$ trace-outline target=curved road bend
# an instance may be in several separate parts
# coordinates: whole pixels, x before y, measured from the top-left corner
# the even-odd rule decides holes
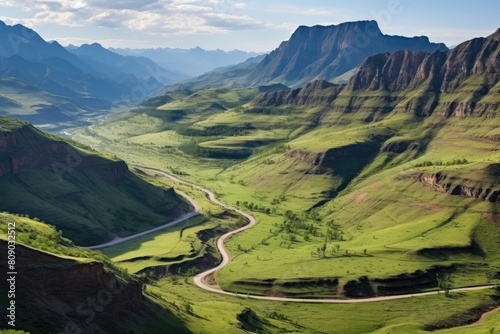
[[[228,205],[218,200],[213,192],[205,188],[182,180],[161,170],[140,165],[130,164],[131,165],[154,172],[177,183],[189,186],[204,192],[209,199],[214,203],[226,209],[235,211],[245,217],[249,223],[242,227],[222,235],[217,241],[217,246],[222,256],[222,261],[218,266],[203,272],[194,277],[194,282],[198,287],[211,292],[225,295],[258,300],[285,302],[318,303],[334,303],[338,304],[355,303],[362,303],[386,301],[426,296],[436,295],[442,293],[439,291],[433,291],[410,294],[354,299],[333,299],[329,298],[323,299],[299,298],[279,297],[251,295],[224,291],[220,287],[208,285],[206,282],[207,277],[211,275],[231,262],[231,256],[225,245],[225,241],[231,237],[256,225],[256,219],[251,215],[234,207]],[[477,291],[476,290],[490,289],[497,285],[486,285],[483,286],[456,288],[449,290],[452,292]],[[195,208],[195,212],[189,213],[194,216],[199,213],[199,206],[195,204],[193,200],[186,195],[182,193],[182,196],[189,200]],[[169,227],[165,225],[157,229]],[[145,233],[151,233],[151,231],[146,231]],[[126,238],[133,238],[133,235]]]

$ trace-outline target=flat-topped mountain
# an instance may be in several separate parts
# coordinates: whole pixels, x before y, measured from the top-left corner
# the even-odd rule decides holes
[[[392,52],[398,50],[415,50],[432,52],[436,50],[447,51],[446,45],[442,44],[431,43],[428,38],[423,36],[410,38],[406,37],[383,35],[375,21],[360,21],[328,26],[299,27],[293,34],[289,40],[283,43],[260,63],[250,76],[253,85],[275,82],[297,86],[316,79],[322,79],[330,81],[355,68],[368,56],[383,52]]]
[[[421,51],[399,50],[392,53],[381,53],[367,58],[346,85],[335,85],[322,81],[313,82],[296,89],[261,94],[254,99],[253,103],[260,106],[301,105],[320,105],[326,103],[339,110],[352,112],[359,109],[355,97],[364,91],[378,91],[382,94],[388,95],[383,100],[373,104],[372,109],[385,112],[393,110],[409,112],[422,116],[428,116],[436,111],[447,116],[455,115],[459,116],[495,114],[498,107],[498,99],[500,76],[500,29],[486,38],[477,38],[463,43],[448,51],[437,50],[431,53]],[[345,97],[352,97],[346,105]],[[343,99],[335,100],[340,93]]]
[[[430,52],[437,51],[448,51],[447,47],[441,43],[431,43],[426,36],[412,37],[391,36],[383,34],[375,21],[360,21],[343,23],[338,25],[305,27],[301,26],[294,32],[289,40],[282,42],[280,46],[258,62],[247,64],[242,72],[240,64],[237,72],[231,67],[220,69],[196,78],[190,79],[176,85],[170,90],[178,88],[197,89],[211,87],[243,87],[256,86],[279,83],[295,88],[300,87],[311,81],[318,80],[345,82],[349,79],[355,69],[368,57],[379,53],[392,52],[399,50],[409,50]]]

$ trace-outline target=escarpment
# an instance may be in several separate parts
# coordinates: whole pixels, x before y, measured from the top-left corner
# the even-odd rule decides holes
[[[350,113],[363,112],[378,114],[378,118],[391,112],[412,113],[419,117],[427,117],[435,113],[448,117],[468,117],[472,116],[485,117],[496,117],[500,106],[497,96],[500,92],[500,29],[486,38],[478,38],[462,43],[452,50],[437,50],[431,53],[422,51],[401,50],[390,53],[380,53],[369,57],[361,64],[353,77],[344,85],[336,85],[323,81],[311,82],[298,89],[267,93],[257,96],[252,102],[255,106],[268,107],[287,105],[297,106],[308,105],[322,105],[334,112]],[[375,117],[367,117],[366,121],[373,121]]]
[[[396,177],[396,180],[401,180],[410,179],[418,182],[436,191],[446,193],[452,195],[461,196],[483,200],[495,203],[500,203],[500,185],[494,181],[488,184],[479,183],[475,184],[471,181],[459,179],[441,172],[434,173],[416,173],[408,175],[400,175]]]
[[[348,83],[348,87],[354,91],[363,90],[384,90],[392,92],[418,88],[423,86],[427,90],[439,93],[454,93],[469,76],[485,76],[485,81],[479,85],[479,91],[475,93],[478,97],[487,93],[492,84],[498,82],[500,75],[500,29],[486,38],[478,38],[462,43],[452,50],[446,51],[437,51],[430,53],[415,51],[397,51],[393,53],[386,53],[368,57]]]
[[[303,88],[270,92],[259,95],[253,100],[252,104],[264,107],[268,107],[284,105],[303,106],[328,105],[333,102],[342,88],[342,86],[333,84],[322,80],[319,80],[306,84]]]

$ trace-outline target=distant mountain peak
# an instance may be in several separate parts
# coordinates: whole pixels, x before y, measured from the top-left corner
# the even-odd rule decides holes
[[[500,41],[500,28],[498,28],[494,33],[487,37],[490,38],[494,40]]]
[[[413,37],[407,37],[384,35],[380,29],[377,22],[372,20],[365,20],[326,26],[317,25],[311,27],[301,26],[294,32],[289,40],[284,42],[276,49],[266,56],[259,66],[250,74],[250,85],[260,85],[270,83],[280,83],[294,87],[299,87],[312,80],[321,79],[330,81],[352,70],[368,57],[381,52],[392,52],[398,50],[414,50],[432,52],[436,50],[448,51],[444,44],[431,43],[427,36]]]

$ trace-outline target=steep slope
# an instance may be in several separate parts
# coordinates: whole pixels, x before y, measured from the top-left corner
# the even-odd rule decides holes
[[[369,58],[361,65],[359,70],[349,83],[349,87],[356,91],[365,89],[376,90],[398,91],[417,88],[425,84],[427,90],[435,92],[454,93],[467,78],[474,76],[483,76],[485,81],[481,87],[487,95],[489,89],[488,84],[496,84],[500,70],[500,53],[499,49],[500,39],[500,29],[486,38],[477,38],[461,44],[447,52],[437,52],[430,54],[419,52],[400,51],[393,53],[380,54]]]
[[[0,194],[0,209],[35,216],[53,224],[79,245],[92,245],[111,240],[116,235],[125,236],[152,228],[175,218],[189,211],[190,207],[171,189],[167,191],[153,187],[131,172],[123,161],[106,158],[84,147],[69,143],[41,132],[28,124],[0,117],[0,186],[2,190]]]
[[[282,42],[278,48],[263,57],[257,65],[247,62],[237,66],[219,70],[182,82],[183,88],[190,89],[197,89],[211,87],[233,87],[265,85],[279,83],[296,89],[311,81],[318,80],[332,81],[337,80],[347,81],[354,73],[354,69],[362,63],[367,57],[383,52],[392,52],[398,50],[413,50],[431,52],[437,50],[444,51],[449,50],[443,43],[431,43],[426,36],[410,38],[406,37],[383,35],[375,21],[357,21],[328,26],[299,27],[292,35],[288,41]]]
[[[185,333],[189,332],[172,312],[156,304],[151,296],[144,293],[140,282],[115,267],[102,254],[82,248],[75,247],[71,241],[63,237],[52,227],[40,222],[0,212],[0,249],[7,249],[7,225],[16,226],[17,245],[15,249],[16,257],[16,294],[15,298],[16,314],[16,329],[37,333],[79,331],[83,333],[156,332],[165,328],[177,333]],[[8,291],[6,278],[3,274],[0,286],[4,291]],[[3,273],[8,272],[5,260],[0,266]],[[3,320],[0,327],[8,328]]]
[[[415,37],[411,38],[383,35],[375,21],[346,22],[340,25],[307,27],[302,26],[297,29],[288,41],[284,42],[263,60],[250,76],[251,84],[258,84],[279,82],[288,85],[300,86],[312,80],[319,79],[330,81],[356,67],[368,56],[383,52],[390,52],[398,50],[409,50],[432,51],[436,50],[447,51],[446,45],[442,44],[430,43],[427,37]]]

